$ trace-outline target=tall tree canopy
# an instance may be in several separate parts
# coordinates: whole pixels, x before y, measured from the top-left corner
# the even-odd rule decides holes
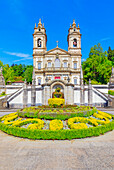
[[[24,82],[25,78],[29,84],[29,81],[31,84],[32,80],[32,75],[33,67],[32,65],[28,65],[26,66],[21,64],[17,65],[18,64],[13,64],[10,66],[7,64],[3,65],[2,61],[0,61],[0,68],[2,65],[3,69],[3,75],[5,79],[5,83],[7,83],[9,81],[13,82],[16,81],[23,80]]]
[[[109,60],[108,59],[106,50],[104,53],[102,48],[99,42],[98,44],[93,46],[90,50],[89,56],[86,61],[83,62],[82,65],[84,76],[84,81],[88,83],[89,79],[93,80],[93,82],[104,84],[107,84],[109,80],[111,74],[112,62]]]
[[[25,74],[24,72],[24,77],[26,80],[28,84],[29,82],[32,83],[32,76],[33,70],[33,66],[28,66],[26,69]]]
[[[113,67],[114,65],[114,50],[111,50],[111,47],[109,45],[108,54],[108,60],[112,61]]]

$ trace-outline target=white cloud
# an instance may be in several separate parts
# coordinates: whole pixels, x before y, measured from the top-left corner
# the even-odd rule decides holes
[[[19,57],[23,57],[26,58],[30,56],[29,54],[19,53],[14,52],[10,52],[4,51],[4,53],[15,56]]]
[[[10,55],[22,58],[20,59],[16,58],[18,59],[13,61],[14,63],[17,62],[24,60],[30,60],[34,58],[30,56],[32,55],[28,54],[22,53],[13,52],[3,51],[4,53]]]
[[[111,39],[110,37],[105,37],[107,38],[100,39],[100,41],[105,41]]]
[[[87,61],[84,59],[82,59],[82,61]]]
[[[29,58],[18,59],[20,60],[15,60],[12,62],[16,62],[24,60],[33,59],[32,57],[27,57]]]

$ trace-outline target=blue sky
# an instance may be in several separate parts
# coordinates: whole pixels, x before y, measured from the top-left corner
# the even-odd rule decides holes
[[[82,60],[85,60],[88,56],[91,47],[97,43],[101,43],[103,49],[107,51],[109,46],[114,50],[114,0],[98,0],[94,1],[90,0],[69,0],[71,1],[65,0],[30,0],[0,0],[0,59],[4,64],[8,63],[10,65],[14,63],[21,64],[33,64],[32,57],[33,39],[32,35],[34,30],[34,25],[39,22],[39,17],[43,20],[47,35],[47,50],[49,50],[56,47],[56,41],[59,40],[59,47],[65,50],[69,49],[68,48],[67,41],[67,37],[68,31],[70,24],[75,19],[77,26],[79,22],[82,38]]]

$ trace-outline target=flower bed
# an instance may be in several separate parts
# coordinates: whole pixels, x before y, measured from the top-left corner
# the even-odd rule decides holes
[[[83,138],[93,136],[97,136],[101,134],[103,134],[108,131],[110,131],[114,129],[114,119],[113,121],[114,116],[100,111],[95,111],[91,116],[85,117],[74,117],[70,118],[67,120],[56,120],[58,119],[53,120],[49,120],[34,118],[20,118],[17,113],[13,113],[8,115],[6,115],[0,118],[0,129],[5,132],[12,135],[21,137],[25,138],[36,139],[66,139]],[[101,115],[102,117],[98,116]]]
[[[77,107],[72,106],[74,107],[60,108],[50,108],[36,107],[32,107],[26,108],[22,110],[18,110],[18,115],[21,117],[35,118],[48,119],[56,119],[65,120],[72,117],[87,117],[93,114],[93,113],[97,111],[96,108],[91,108],[87,106],[80,106],[82,107],[76,106]]]

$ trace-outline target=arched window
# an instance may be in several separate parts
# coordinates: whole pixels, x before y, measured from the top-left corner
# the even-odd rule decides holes
[[[60,67],[60,61],[57,57],[55,60],[55,67]]]
[[[38,85],[41,85],[41,78],[38,78]]]
[[[77,83],[77,78],[74,78],[74,85],[78,84]]]
[[[77,39],[74,39],[73,42],[73,47],[77,47]]]
[[[40,46],[41,48],[41,39],[39,38],[37,42],[39,48]]]

